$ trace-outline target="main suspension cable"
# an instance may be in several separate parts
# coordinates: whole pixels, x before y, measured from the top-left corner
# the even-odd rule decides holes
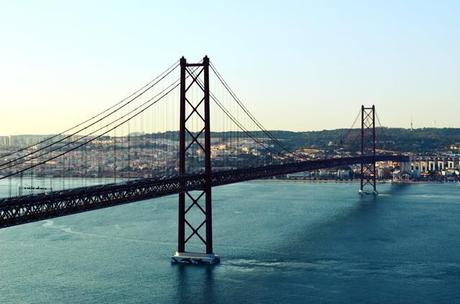
[[[261,145],[264,149],[271,149],[266,144],[262,142],[257,139],[233,116],[217,98],[212,92],[210,92],[210,96],[211,98],[227,116],[233,122],[240,128],[243,132],[257,143]],[[196,79],[198,85],[199,85],[202,90],[204,90],[204,86],[200,79],[199,80],[197,76]],[[194,78],[195,76],[194,71],[190,71]],[[277,154],[281,154],[273,149],[272,153],[274,152]]]
[[[177,83],[170,89],[160,97],[142,109],[138,112],[129,117],[113,127],[94,137],[93,137],[86,141],[59,154],[34,164],[28,167],[12,173],[0,177],[0,180],[19,174],[36,167],[44,164],[50,161],[60,157],[64,155],[98,139],[139,115],[149,108],[156,104],[166,96],[172,91],[179,86],[180,83]],[[152,97],[150,101],[154,99],[156,97]]]
[[[289,149],[283,144],[269,131],[264,127],[246,107],[230,87],[221,75],[217,70],[217,69],[212,62],[210,64],[211,68],[221,83],[228,92],[240,107],[246,114],[256,125],[257,127],[273,141],[281,147],[284,151],[288,152],[288,154],[292,154],[296,155],[296,153],[295,153]],[[300,156],[303,157],[303,155]]]
[[[345,140],[347,140],[353,129],[357,121],[358,120],[361,113],[361,110],[359,110],[350,128],[346,129],[342,134],[340,139],[340,143],[343,144]]]
[[[130,99],[129,101],[107,114],[88,125],[64,137],[45,146],[21,156],[0,164],[0,169],[10,168],[12,166],[5,167],[3,166],[13,163],[44,150],[49,148],[70,138],[102,121],[106,118],[112,115],[128,105],[138,98],[140,97],[170,74],[176,69],[178,65],[174,64],[173,69],[167,69],[169,70],[165,75],[163,72],[161,77],[157,77],[154,81],[149,82],[149,84],[145,86],[141,89],[130,95],[131,97],[141,91],[138,95]],[[95,116],[94,116],[86,121],[87,122],[114,108],[117,105],[115,105]],[[19,150],[14,153],[28,149],[38,144],[38,143]],[[65,131],[57,135],[53,136],[53,138],[64,134]],[[51,139],[51,138],[42,141],[41,144]],[[126,101],[129,97],[122,100]],[[76,129],[74,127],[68,130]],[[118,106],[121,102],[117,103]],[[85,123],[81,123],[80,126]],[[11,155],[15,153],[9,154]]]

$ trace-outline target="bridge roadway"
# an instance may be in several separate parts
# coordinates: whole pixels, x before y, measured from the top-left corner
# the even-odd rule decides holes
[[[0,229],[12,226],[104,208],[180,193],[184,186],[186,190],[201,190],[205,184],[205,177],[201,175],[189,175],[181,178],[158,179],[148,178],[114,184],[99,185],[45,193],[0,199]],[[245,169],[240,169],[216,172],[212,176],[212,186],[218,186],[292,173],[344,166],[372,162],[372,156],[337,158],[318,160],[313,160]],[[377,155],[375,161],[387,161],[408,162],[410,157],[398,155]]]

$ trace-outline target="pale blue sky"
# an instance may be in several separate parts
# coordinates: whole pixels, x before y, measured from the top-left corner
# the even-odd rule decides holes
[[[183,55],[193,61],[207,54],[260,121],[270,129],[306,130],[329,129],[349,126],[361,104],[376,104],[384,125],[408,127],[412,116],[415,126],[459,126],[460,106],[460,1],[343,1],[0,1],[0,95],[2,114],[0,134],[37,133],[54,133],[112,104],[143,84]]]

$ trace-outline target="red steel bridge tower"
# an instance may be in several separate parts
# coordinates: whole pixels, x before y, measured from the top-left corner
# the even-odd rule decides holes
[[[375,121],[375,106],[369,107],[365,107],[364,104],[361,108],[361,156],[371,156],[371,162],[361,162],[361,174],[360,193],[368,193],[377,194],[376,185],[376,144]]]
[[[213,253],[212,220],[212,190],[211,148],[210,127],[210,103],[209,80],[209,59],[206,55],[201,63],[188,63],[183,56],[180,61],[180,116],[179,139],[179,176],[181,180],[181,190],[179,194],[178,227],[178,244],[176,253],[172,258],[172,263],[205,264],[218,264],[221,258]],[[204,186],[197,191],[187,191],[186,178],[187,174],[191,174],[191,163],[193,159],[192,155],[202,155],[201,161],[204,165],[204,172],[200,171],[204,179]],[[186,250],[186,246],[193,241],[205,246],[205,252],[191,252]],[[189,217],[193,210],[199,214],[200,220],[195,224]],[[192,119],[198,120],[199,129],[193,129]],[[205,234],[201,231],[205,229]]]

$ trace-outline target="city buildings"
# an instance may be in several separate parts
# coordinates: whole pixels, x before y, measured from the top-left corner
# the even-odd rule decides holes
[[[48,177],[108,177],[135,178],[161,176],[159,177],[176,176],[178,168],[178,139],[172,131],[170,135],[133,134],[115,137],[106,136],[92,140],[89,144],[78,148],[60,157],[60,154],[77,146],[86,139],[82,137],[74,137],[64,140],[58,144],[47,148],[48,142],[41,142],[50,136],[27,135],[0,136],[0,147],[1,163],[9,163],[0,167],[0,175],[6,175],[42,162],[46,163],[26,173],[37,176]],[[411,154],[411,164],[401,164],[390,162],[380,162],[376,164],[376,177],[381,180],[411,181],[458,181],[460,177],[460,154],[454,153],[459,145],[453,144],[447,153],[442,151],[430,156]],[[227,138],[223,136],[212,137],[211,154],[213,170],[227,170],[245,167],[257,166],[286,161],[292,161],[292,155],[276,154],[269,151],[275,147],[270,142],[261,138],[257,141],[263,142],[263,147],[252,139],[246,138]],[[277,177],[300,180],[351,180],[360,176],[360,165],[341,168],[326,169]],[[355,156],[360,154],[355,151],[348,151],[341,148],[334,149],[329,146],[322,148],[301,147],[294,152],[298,160]],[[198,172],[204,168],[200,160],[202,156],[200,150],[192,147],[188,153],[190,172]],[[8,155],[22,148],[27,147],[19,153]],[[396,153],[391,151],[379,151],[379,153]],[[54,140],[63,139],[62,135]],[[20,160],[14,160],[19,156]]]

